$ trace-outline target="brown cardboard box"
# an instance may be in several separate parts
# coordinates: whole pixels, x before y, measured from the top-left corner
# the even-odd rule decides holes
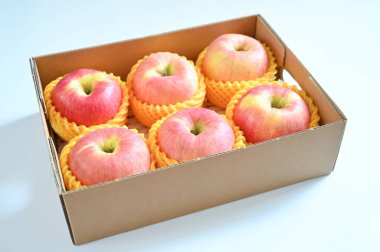
[[[80,244],[166,220],[298,182],[330,173],[334,168],[347,120],[344,115],[287,46],[280,39],[261,16],[255,15],[237,19],[148,37],[119,42],[101,46],[33,58],[30,61],[42,119],[49,148],[51,164],[59,195],[73,242]],[[52,130],[46,117],[46,111],[42,90],[52,80],[78,68],[93,68],[110,72],[125,78],[133,64],[145,55],[157,51],[169,51],[177,53],[195,61],[200,51],[219,35],[225,33],[238,33],[252,36],[269,45],[275,53],[280,79],[285,68],[314,101],[320,110],[321,123],[319,127],[225,153],[198,159],[143,174],[74,191],[66,191],[61,177],[57,152],[62,144]]]

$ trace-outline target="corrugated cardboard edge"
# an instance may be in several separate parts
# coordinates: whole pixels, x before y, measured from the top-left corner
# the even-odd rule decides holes
[[[45,103],[42,91],[42,88],[39,75],[38,72],[37,66],[35,62],[34,58],[30,58],[29,60],[32,76],[35,89],[37,97],[37,101],[42,111],[41,112],[46,115],[46,111],[47,112]],[[43,117],[42,119],[44,119]]]
[[[40,110],[40,114],[43,125],[45,135],[47,142],[52,169],[55,181],[56,186],[59,194],[60,194],[64,191],[60,174],[58,160],[58,156],[53,142],[50,136],[49,131],[47,124],[46,113],[46,109],[42,92],[42,89],[39,77],[37,67],[33,58],[29,60],[30,63],[34,84],[35,89]]]
[[[63,184],[61,172],[59,168],[58,155],[53,141],[49,134],[49,130],[47,125],[46,114],[46,109],[42,92],[42,89],[39,76],[37,67],[33,58],[29,59],[35,90],[40,111],[40,114],[43,125],[45,137],[47,140],[47,144],[52,171],[57,191],[58,191],[60,201],[66,221],[73,244],[75,243],[69,219],[67,213],[66,207],[63,199],[62,194],[65,190]]]

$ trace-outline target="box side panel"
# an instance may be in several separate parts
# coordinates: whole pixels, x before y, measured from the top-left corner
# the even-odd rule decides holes
[[[41,90],[42,90],[37,67],[33,58],[30,59],[30,63],[37,99],[38,104],[44,132],[44,136],[47,144],[49,155],[50,161],[55,182],[56,186],[59,196],[61,204],[66,220],[72,241],[74,242],[69,221],[67,216],[66,209],[62,196],[62,192],[64,191],[62,177],[60,171],[58,167],[58,163],[57,154],[55,148],[54,143],[52,139],[49,135],[50,135],[49,129],[47,123],[46,114],[46,110]]]
[[[195,60],[200,52],[213,40],[218,36],[227,33],[239,33],[254,36],[256,21],[256,16],[242,18],[178,31],[148,37],[148,38],[137,39],[101,46],[36,58],[36,59],[43,88],[51,81],[60,76],[79,68],[92,68],[114,73],[124,79],[133,65],[142,57],[153,52],[162,51],[167,51],[174,52],[187,57],[188,59]]]
[[[345,118],[338,108],[327,94],[318,84],[314,79],[309,72],[289,48],[286,49],[285,68],[292,76],[311,98],[312,97],[314,102],[319,109],[319,113],[321,117],[321,124],[326,124],[334,122],[341,120],[345,120]]]
[[[57,156],[55,151],[54,150],[55,148],[53,142],[51,141],[49,129],[47,119],[46,110],[42,93],[42,89],[39,76],[38,74],[38,70],[34,60],[33,57],[30,61],[31,70],[35,89],[41,118],[44,132],[44,136],[47,144],[48,146],[49,155],[53,173],[58,193],[61,193],[62,191],[61,177],[59,173],[57,173]]]
[[[306,68],[298,59],[290,49],[286,46],[275,32],[265,20],[262,16],[258,16],[257,20],[255,37],[261,41],[269,45],[276,55],[276,61],[278,65],[278,76],[282,76],[283,69],[286,69],[298,83],[313,99],[320,111],[321,119],[321,124],[326,124],[345,119],[344,115],[318,84],[314,79]]]
[[[31,69],[32,76],[34,84],[35,92],[36,90],[37,101],[39,105],[40,111],[42,114],[46,114],[46,108],[42,90],[42,88],[39,76],[39,72],[34,58],[30,58],[29,61]],[[44,121],[44,127],[46,123],[46,121],[42,120]]]
[[[112,183],[79,191],[70,192],[63,194],[63,198],[72,229],[72,233],[76,244],[80,244],[133,229],[173,218],[266,191],[329,173],[333,169],[346,122],[342,121],[337,123],[315,129],[302,132],[291,136],[208,158],[186,163]]]
[[[263,17],[259,16],[258,15],[257,21],[255,38],[266,44],[271,48],[274,53],[276,58],[277,68],[280,73],[282,68],[283,70],[286,54],[285,56],[286,50],[286,48],[284,44],[278,36],[274,31],[264,19]]]

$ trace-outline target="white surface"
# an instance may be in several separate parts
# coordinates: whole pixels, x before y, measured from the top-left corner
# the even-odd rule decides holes
[[[299,251],[380,251],[380,209],[379,196],[380,190],[379,139],[379,87],[380,1],[223,1],[158,1],[148,4],[141,1],[95,3],[91,1],[64,1],[60,3],[29,1],[22,2],[0,0],[1,87],[0,94],[1,173],[0,178],[0,251],[103,251],[110,248],[114,251]],[[80,246],[72,245],[51,172],[28,61],[31,56],[50,53],[100,44],[248,15],[260,12],[302,61],[344,112],[349,120],[339,157],[334,171],[331,175],[256,196]]]

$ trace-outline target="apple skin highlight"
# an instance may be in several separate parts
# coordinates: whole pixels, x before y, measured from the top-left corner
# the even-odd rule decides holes
[[[69,156],[69,167],[72,172],[83,185],[87,186],[114,180],[114,179],[121,178],[149,171],[150,167],[150,154],[147,146],[143,139],[137,134],[126,128],[112,127],[114,128],[99,129],[88,134],[79,140],[73,148]]]
[[[193,65],[184,58],[176,54],[165,52],[160,52],[156,53],[153,53],[143,60],[137,69],[132,82],[132,87],[136,97],[140,100],[149,104],[162,105],[167,105],[191,99],[198,89],[198,77]]]
[[[217,81],[232,81],[253,80],[262,76],[266,73],[269,65],[269,58],[263,45],[255,39],[251,37],[239,34],[223,34],[216,39],[208,46],[202,65],[202,71],[209,79],[213,79]]]
[[[231,150],[234,144],[235,138],[234,132],[230,125],[225,119],[215,112],[211,110],[203,108],[189,108],[180,111],[168,117],[161,126],[158,133],[158,143],[161,149],[167,156],[180,162],[190,160],[196,158],[219,153]]]
[[[64,76],[57,84],[52,93],[52,101],[57,111],[59,111],[63,117],[66,117],[70,122],[74,122],[79,125],[91,126],[105,123],[116,115],[122,102],[122,90],[118,83],[105,73],[103,72],[91,69],[79,69]]]
[[[257,86],[247,91],[240,99],[236,106],[233,117],[234,122],[244,133],[244,135],[249,143],[256,143],[279,137],[307,129],[310,122],[310,113],[308,107],[302,98],[295,92],[284,87],[267,85]]]

